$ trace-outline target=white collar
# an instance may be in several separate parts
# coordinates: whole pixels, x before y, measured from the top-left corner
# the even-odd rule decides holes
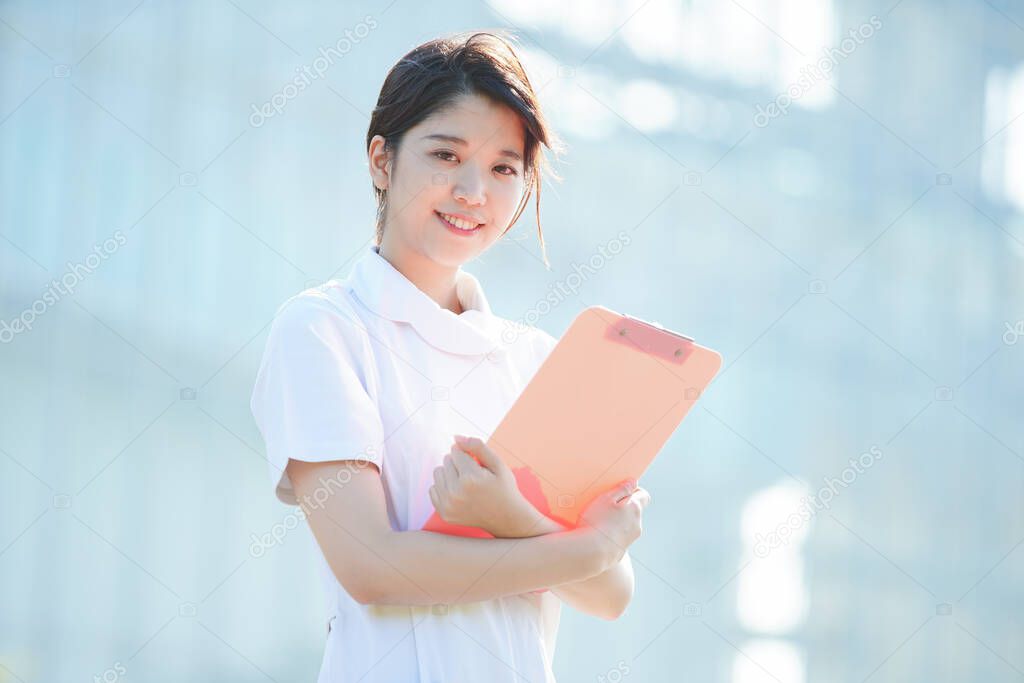
[[[493,315],[482,288],[476,277],[460,268],[456,277],[456,293],[464,311],[460,316],[442,307],[401,273],[379,253],[379,246],[371,245],[356,262],[348,280],[348,287],[361,303],[377,315],[393,321],[411,324],[421,337],[436,348],[452,353],[466,355],[481,355],[503,349],[502,337],[503,321]]]

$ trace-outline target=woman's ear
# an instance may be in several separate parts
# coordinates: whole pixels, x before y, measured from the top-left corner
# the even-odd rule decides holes
[[[368,150],[368,155],[369,167],[372,181],[377,188],[381,190],[388,189],[390,179],[391,163],[391,155],[390,151],[386,149],[386,142],[384,137],[376,134],[371,140]]]

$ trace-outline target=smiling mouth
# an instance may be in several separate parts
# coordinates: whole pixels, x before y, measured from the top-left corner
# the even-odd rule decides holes
[[[450,215],[435,211],[435,214],[445,223],[453,229],[463,232],[470,233],[480,228],[483,224],[475,224],[455,217]]]

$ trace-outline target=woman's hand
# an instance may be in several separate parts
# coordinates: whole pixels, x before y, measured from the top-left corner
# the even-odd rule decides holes
[[[605,554],[607,566],[615,565],[621,560],[627,549],[642,533],[642,513],[650,501],[650,494],[633,480],[626,480],[610,490],[596,497],[581,514],[578,529],[588,528]]]
[[[448,523],[480,528],[498,537],[522,536],[521,530],[527,528],[542,516],[523,496],[517,486],[514,474],[499,456],[480,439],[456,435],[451,451],[444,458],[443,465],[434,469],[434,485],[428,490],[431,500],[440,517]]]

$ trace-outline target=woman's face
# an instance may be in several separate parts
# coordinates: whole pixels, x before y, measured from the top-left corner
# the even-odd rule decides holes
[[[375,184],[388,190],[381,249],[390,253],[413,251],[445,267],[456,268],[486,250],[505,232],[523,195],[525,130],[521,120],[511,109],[479,95],[463,95],[446,109],[435,113],[406,132],[393,164],[388,165],[383,150],[383,138],[374,137],[369,150],[371,171]],[[441,214],[465,220],[461,230],[448,224]]]

